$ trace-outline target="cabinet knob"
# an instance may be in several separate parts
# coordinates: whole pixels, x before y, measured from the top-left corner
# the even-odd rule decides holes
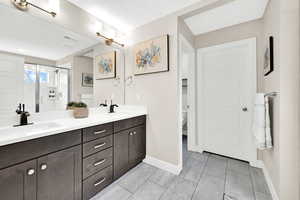
[[[133,134],[136,135],[136,131],[134,131]]]
[[[31,176],[35,174],[35,169],[28,169],[27,171],[27,175]]]
[[[131,133],[128,135],[132,136],[133,134],[133,132],[129,132]]]
[[[47,169],[47,165],[45,164],[41,164],[40,168],[42,171]]]

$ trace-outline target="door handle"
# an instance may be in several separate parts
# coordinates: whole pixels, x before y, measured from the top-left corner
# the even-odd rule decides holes
[[[248,108],[247,107],[243,107],[242,110],[243,112],[247,112],[248,110]]]

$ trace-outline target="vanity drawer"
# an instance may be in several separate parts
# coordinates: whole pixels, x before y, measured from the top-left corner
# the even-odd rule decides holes
[[[58,151],[77,145],[81,144],[81,130],[77,130],[58,134],[44,137],[26,141],[12,144],[0,147],[0,169],[16,164],[29,160],[54,152]]]
[[[83,142],[86,142],[97,139],[98,138],[104,137],[113,133],[113,123],[107,123],[109,124],[105,124],[91,127],[83,129]]]
[[[112,135],[101,138],[87,143],[83,144],[83,157],[85,157],[101,151],[108,148],[112,146],[113,137]]]
[[[141,125],[146,123],[146,116],[144,115],[145,116],[141,116],[132,118],[119,121],[115,122],[114,125],[114,131],[117,132],[131,128],[137,126]]]
[[[112,182],[112,178],[113,174],[112,166],[111,166],[107,168],[85,180],[83,183],[83,200],[88,200],[91,198],[107,186]]]
[[[111,165],[112,165],[112,159],[113,153],[112,148],[110,148],[100,152],[83,159],[83,179],[85,179],[95,173]]]

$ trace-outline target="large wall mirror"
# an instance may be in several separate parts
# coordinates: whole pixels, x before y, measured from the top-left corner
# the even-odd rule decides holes
[[[19,103],[26,104],[26,110],[32,113],[40,113],[50,111],[56,111],[65,110],[68,102],[73,101],[81,101],[86,103],[90,107],[97,107],[101,103],[113,101],[118,104],[124,104],[124,54],[122,49],[114,46],[108,46],[96,38],[91,38],[71,31],[46,20],[18,10],[0,3],[0,97],[0,125],[6,125],[10,119],[9,116],[16,117],[15,111]]]

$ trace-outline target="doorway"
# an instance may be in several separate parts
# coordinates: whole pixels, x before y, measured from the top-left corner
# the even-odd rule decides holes
[[[180,112],[180,121],[179,119],[180,127],[180,140],[182,143],[183,159],[181,156],[181,161],[184,162],[185,160],[184,155],[189,151],[197,151],[196,136],[196,92],[195,85],[196,87],[195,77],[196,79],[195,58],[195,50],[191,44],[186,40],[184,36],[180,35],[179,36],[180,45],[179,43],[180,55],[180,70],[179,74],[180,74],[179,78],[180,104],[181,105]]]
[[[251,163],[256,161],[256,150],[252,138],[251,129],[254,100],[254,96],[256,92],[256,39],[252,38],[239,41],[206,48],[198,49],[197,93],[199,146],[201,147],[202,151],[206,151],[238,159],[247,161]]]

